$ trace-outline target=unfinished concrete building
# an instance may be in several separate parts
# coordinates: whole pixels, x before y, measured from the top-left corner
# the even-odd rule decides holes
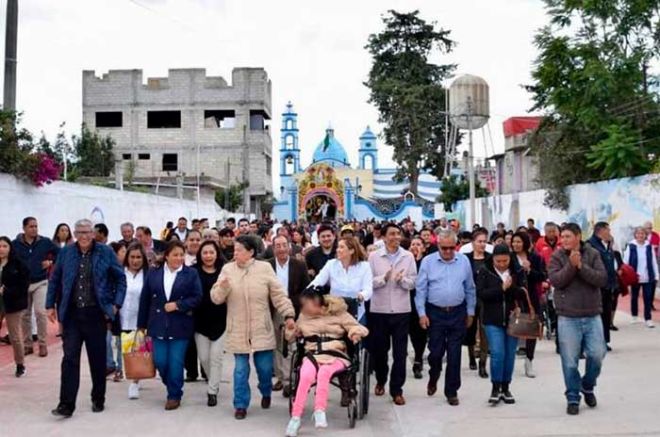
[[[170,69],[168,77],[143,79],[142,70],[112,70],[99,77],[92,71],[83,71],[83,122],[103,135],[109,135],[116,141],[115,156],[120,165],[116,166],[126,182],[128,177],[132,182],[165,186],[199,186],[209,194],[217,188],[247,182],[250,199],[250,212],[259,213],[259,203],[272,189],[272,147],[269,123],[271,116],[271,83],[264,68],[234,68],[230,85],[223,77],[207,77],[205,69]]]

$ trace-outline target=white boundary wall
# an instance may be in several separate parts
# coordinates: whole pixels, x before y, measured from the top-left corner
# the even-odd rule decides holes
[[[227,214],[214,203],[201,201],[198,209],[197,202],[142,193],[131,192],[87,185],[64,182],[57,182],[39,188],[19,180],[9,174],[0,174],[0,197],[2,201],[0,209],[0,235],[6,235],[13,239],[22,230],[21,225],[22,219],[27,216],[35,216],[39,224],[39,234],[51,238],[58,223],[64,222],[73,228],[75,221],[85,217],[96,223],[105,223],[110,231],[109,240],[114,241],[121,237],[119,228],[122,222],[130,221],[136,226],[145,225],[150,227],[155,239],[168,221],[175,221],[182,216],[189,219],[207,217],[213,226],[214,220],[224,219]]]

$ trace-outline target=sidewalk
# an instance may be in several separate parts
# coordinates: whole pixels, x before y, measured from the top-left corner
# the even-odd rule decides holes
[[[491,385],[468,369],[465,357],[463,363],[463,385],[459,393],[461,403],[460,407],[449,407],[440,393],[431,399],[426,396],[426,381],[409,378],[404,389],[408,404],[403,407],[394,407],[390,399],[372,397],[369,415],[352,430],[348,429],[346,410],[338,406],[338,392],[332,389],[328,415],[330,429],[318,431],[311,427],[309,417],[305,417],[300,436],[462,436],[660,436],[660,422],[656,411],[658,384],[654,377],[660,358],[660,327],[653,330],[629,323],[630,316],[620,311],[616,316],[620,331],[613,333],[613,352],[607,355],[597,391],[599,406],[593,411],[584,406],[579,417],[570,417],[565,414],[564,388],[559,358],[554,352],[554,343],[546,341],[539,343],[535,365],[538,375],[535,380],[522,377],[522,359],[517,360],[512,390],[517,400],[517,405],[490,407],[486,402]],[[182,408],[172,412],[163,411],[165,391],[159,380],[144,381],[140,400],[127,400],[127,382],[118,383],[108,382],[106,411],[100,414],[91,413],[89,398],[90,385],[86,361],[83,357],[81,386],[76,413],[70,420],[59,420],[49,415],[58,398],[61,347],[54,345],[45,360],[32,355],[27,360],[28,376],[18,379],[14,377],[12,363],[0,366],[0,436],[156,436],[161,437],[240,433],[247,436],[282,436],[288,419],[288,405],[279,393],[274,393],[272,409],[263,411],[258,407],[259,397],[253,381],[253,405],[245,422],[233,419],[230,383],[222,384],[218,407],[206,407],[206,390],[202,382],[186,385]],[[230,380],[233,364],[229,355],[224,368],[226,379]]]

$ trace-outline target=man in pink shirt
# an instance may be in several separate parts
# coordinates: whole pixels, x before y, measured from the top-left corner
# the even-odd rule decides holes
[[[367,318],[370,333],[369,341],[376,377],[375,396],[382,396],[385,392],[385,385],[388,379],[388,354],[391,343],[393,360],[390,378],[389,391],[395,405],[405,405],[402,389],[406,376],[407,347],[411,309],[410,292],[415,286],[417,272],[415,259],[410,252],[400,247],[402,229],[394,223],[387,223],[381,228],[386,246],[370,254],[369,261],[373,276],[373,294],[371,300],[370,312]]]

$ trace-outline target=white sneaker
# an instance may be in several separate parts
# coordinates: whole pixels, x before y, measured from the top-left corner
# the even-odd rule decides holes
[[[299,417],[291,417],[286,429],[286,437],[297,437],[298,433],[299,428],[300,430],[301,424],[301,418]]]
[[[653,321],[651,320],[646,320],[646,324],[647,328],[655,328],[655,325]]]
[[[132,400],[139,399],[139,387],[138,383],[134,382],[133,382],[129,385],[128,392],[128,398]]]
[[[634,315],[631,319],[630,323],[633,324],[641,323],[641,321],[639,317],[635,316]]]
[[[529,378],[534,378],[536,377],[536,373],[534,372],[533,365],[532,361],[528,358],[526,358],[524,363],[525,375]]]
[[[319,410],[318,410],[314,412],[314,416],[315,426],[317,428],[327,428],[328,426],[326,415],[325,411]]]

